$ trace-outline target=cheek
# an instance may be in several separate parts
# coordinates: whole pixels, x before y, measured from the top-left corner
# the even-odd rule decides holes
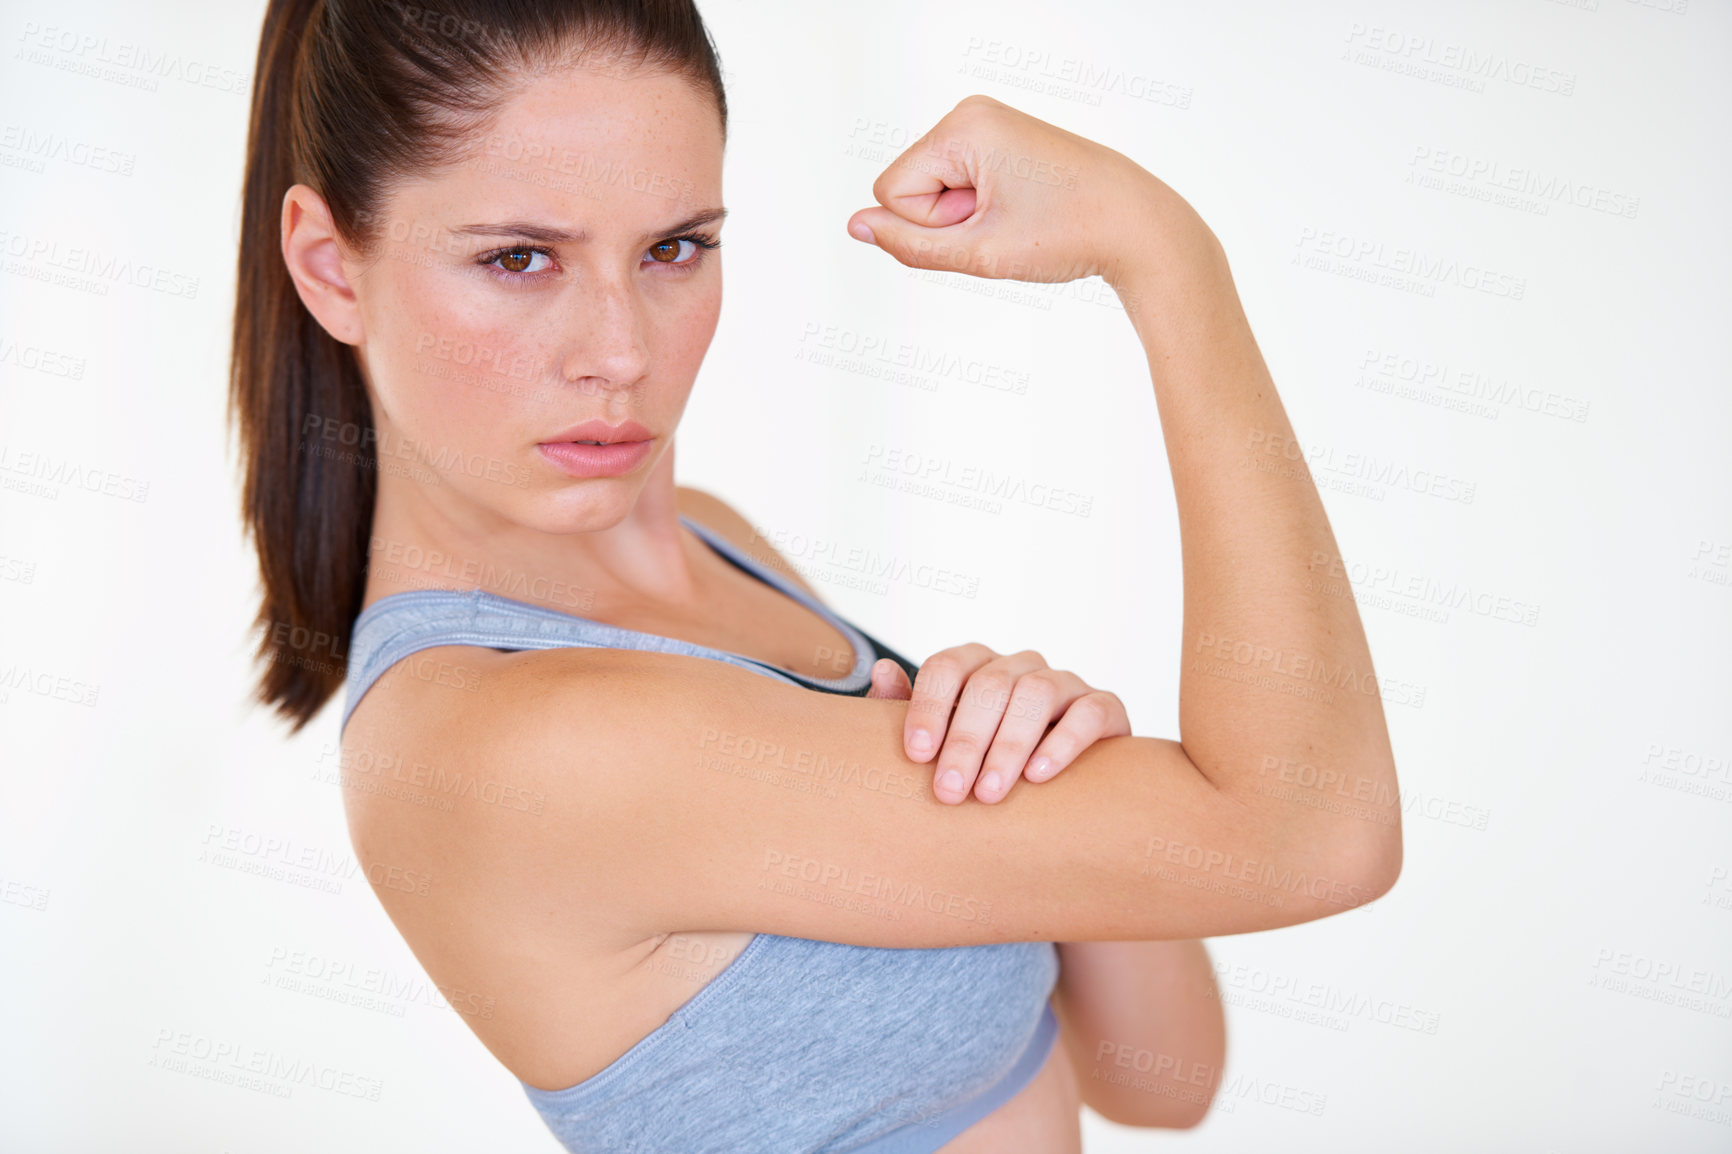
[[[658,312],[653,336],[652,353],[669,375],[688,376],[695,373],[711,342],[719,319],[721,304],[720,281],[702,291],[689,292]]]
[[[508,430],[501,416],[536,408],[552,371],[548,329],[500,309],[490,310],[472,285],[453,285],[436,277],[420,277],[396,286],[391,302],[368,326],[369,357],[375,367],[375,387],[388,420],[403,436],[452,443],[476,443],[488,439],[489,430]]]

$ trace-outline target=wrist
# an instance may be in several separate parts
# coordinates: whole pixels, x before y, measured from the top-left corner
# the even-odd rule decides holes
[[[1136,313],[1138,304],[1193,293],[1200,285],[1230,281],[1225,253],[1217,237],[1192,206],[1171,187],[1142,169],[1142,179],[1120,212],[1115,214],[1107,246],[1110,255],[1102,261],[1102,276],[1117,293],[1129,313]]]

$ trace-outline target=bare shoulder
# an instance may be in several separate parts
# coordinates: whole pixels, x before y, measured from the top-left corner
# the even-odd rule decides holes
[[[586,784],[565,765],[549,771],[539,754],[512,734],[510,697],[531,713],[569,703],[574,685],[607,685],[623,650],[579,649],[553,651],[499,652],[476,645],[431,646],[414,655],[462,676],[424,677],[402,662],[362,699],[341,738],[341,784],[351,846],[377,897],[424,965],[472,958],[486,950],[476,943],[512,941],[529,954],[561,942],[565,958],[610,956],[641,941],[645,935],[618,932],[606,870],[570,870],[555,890],[543,885],[548,859],[578,848],[550,846],[542,834],[552,812],[585,809]]]
[[[680,512],[713,530],[769,567],[774,569],[822,603],[823,598],[770,542],[735,508],[705,490],[680,485],[676,490]]]

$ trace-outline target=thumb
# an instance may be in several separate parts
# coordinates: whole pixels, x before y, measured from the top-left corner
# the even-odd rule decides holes
[[[881,658],[873,666],[871,672],[871,686],[865,697],[877,699],[906,700],[911,699],[911,683],[903,667],[891,658]]]
[[[891,198],[891,207],[875,206],[859,210],[849,218],[848,233],[862,242],[874,244],[903,264],[911,267],[939,269],[949,267],[943,260],[946,239],[962,230],[952,228],[973,216],[977,203],[976,190],[968,186]]]

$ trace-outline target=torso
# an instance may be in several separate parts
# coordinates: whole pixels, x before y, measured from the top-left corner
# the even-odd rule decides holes
[[[375,887],[386,911],[424,968],[484,1045],[515,1076],[534,1087],[560,1090],[600,1072],[662,1024],[744,949],[753,932],[667,932],[630,942],[608,933],[604,911],[586,894],[583,924],[553,924],[527,905],[515,880],[491,897],[477,887],[432,889],[423,897]],[[668,636],[766,661],[809,678],[844,677],[852,665],[849,642],[838,630],[799,603],[739,570],[699,542],[713,587],[714,606],[702,621],[678,621],[650,614],[584,614],[617,626]],[[1062,1036],[1039,1073],[1018,1095],[942,1148],[945,1154],[1080,1154],[1079,1097],[1075,1074]],[[369,794],[343,791],[352,835],[364,832],[375,859],[418,863],[433,876],[475,876],[451,841],[451,816],[421,806],[377,803]],[[361,700],[344,735],[345,765],[359,744],[413,749],[417,709],[437,707],[439,697],[411,679],[385,677]],[[421,652],[480,672],[506,655],[478,646],[432,647]],[[748,545],[696,504],[681,510],[746,549]]]

